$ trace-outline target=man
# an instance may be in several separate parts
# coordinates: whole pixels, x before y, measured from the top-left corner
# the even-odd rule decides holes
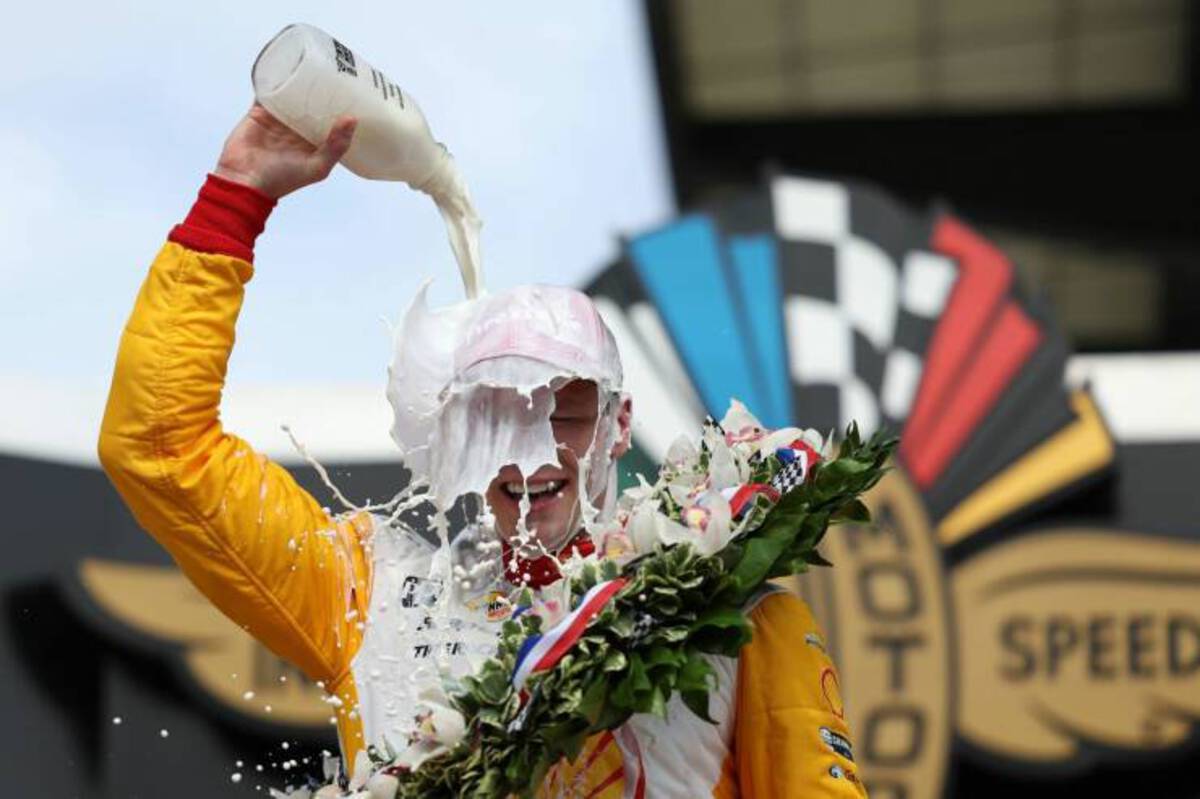
[[[367,745],[395,741],[394,734],[412,727],[415,677],[437,666],[461,673],[488,653],[499,620],[492,603],[467,603],[462,624],[432,631],[426,609],[446,587],[436,579],[436,549],[419,536],[366,512],[333,518],[283,470],[222,429],[218,416],[221,392],[245,285],[252,275],[253,244],[279,198],[326,177],[351,144],[355,121],[341,118],[320,147],[312,147],[256,105],[236,127],[186,220],[175,228],[150,269],[123,335],[99,443],[100,462],[141,524],[170,551],[182,570],[219,608],[278,654],[295,663],[334,696],[341,747],[349,762]],[[420,394],[437,408],[436,418],[422,417],[403,397],[420,377],[394,364],[390,397],[398,407],[396,439],[413,446],[413,460],[425,462],[434,493],[475,470],[489,470],[482,493],[504,548],[504,576],[510,584],[542,585],[558,576],[554,557],[590,549],[585,519],[612,506],[612,464],[629,446],[631,404],[620,391],[620,366],[613,340],[586,296],[564,289],[523,287],[482,301],[453,357],[433,363],[450,378],[438,391]],[[715,725],[702,721],[674,699],[667,720],[637,715],[621,729],[592,738],[576,762],[556,765],[541,788],[542,796],[772,797],[865,795],[855,768],[832,665],[807,607],[789,594],[775,592],[752,608],[755,636],[738,659],[713,658],[720,682],[709,703]],[[432,425],[413,439],[414,421]]]

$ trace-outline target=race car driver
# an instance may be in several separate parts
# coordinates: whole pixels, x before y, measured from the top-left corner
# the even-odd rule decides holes
[[[98,448],[103,467],[140,524],[166,548],[193,583],[229,617],[327,689],[337,705],[340,746],[349,761],[368,744],[384,742],[397,719],[412,715],[410,675],[432,656],[461,655],[461,670],[486,651],[497,622],[481,604],[450,652],[438,652],[410,635],[425,618],[424,603],[442,589],[429,578],[436,551],[423,537],[367,512],[332,517],[283,470],[221,427],[219,405],[245,287],[253,275],[253,246],[279,198],[326,178],[353,140],[355,120],[339,119],[322,145],[313,148],[256,104],[234,129],[184,222],[173,229],[148,271],[121,340]],[[594,736],[576,761],[555,767],[541,788],[542,796],[759,797],[863,796],[833,671],[810,612],[799,599],[782,591],[765,596],[752,610],[754,638],[737,659],[713,658],[720,681],[710,700],[710,725],[673,700],[666,720],[638,715],[617,731]],[[628,448],[632,406],[621,390],[617,349],[587,297],[567,289],[521,287],[482,301],[492,304],[450,366],[453,381],[491,370],[536,374],[545,395],[557,458],[525,472],[510,463],[495,471],[483,492],[505,545],[505,577],[536,586],[556,577],[553,557],[522,559],[512,539],[526,529],[554,556],[593,547],[580,529],[581,507],[611,505],[613,481],[594,479]],[[471,437],[452,429],[460,448],[426,454],[444,464],[468,456]],[[482,417],[501,427],[515,419],[490,405]],[[557,347],[562,329],[591,330]]]

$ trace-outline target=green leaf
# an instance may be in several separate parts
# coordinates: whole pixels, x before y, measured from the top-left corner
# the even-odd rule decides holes
[[[627,708],[621,708],[610,702],[606,704],[597,720],[593,725],[593,729],[598,730],[611,730],[616,728],[625,723],[631,715],[631,710]]]
[[[696,632],[708,628],[722,629],[741,626],[746,621],[741,609],[728,607],[716,607],[702,614],[692,626],[692,631]]]
[[[803,574],[809,570],[809,565],[806,559],[808,555],[803,555],[787,554],[776,563],[775,576],[789,576]]]
[[[610,697],[612,702],[622,708],[637,709],[640,695],[644,695],[652,686],[641,657],[634,651],[628,655],[629,669],[623,678],[619,680]]]
[[[870,521],[871,517],[870,512],[865,503],[858,499],[854,499],[841,507],[834,517],[834,518],[840,521],[859,523],[866,523]]]
[[[699,653],[694,651],[686,654],[685,659],[680,671],[679,686],[681,690],[711,690],[716,686],[717,680],[716,673],[708,659]]]
[[[656,645],[650,649],[644,658],[644,664],[649,669],[663,665],[677,665],[682,661],[685,656],[669,647],[661,645]]]
[[[632,637],[636,628],[636,623],[632,616],[627,614],[622,614],[610,623],[610,627],[613,633],[617,638],[624,639],[628,639]]]
[[[688,628],[683,626],[673,626],[656,630],[652,635],[655,640],[667,643],[676,643],[687,639],[690,633]]]
[[[653,686],[647,674],[643,659],[635,653],[629,656],[630,666],[629,678],[635,692],[641,692],[649,689]]]
[[[604,707],[607,690],[607,684],[602,680],[594,680],[583,694],[578,705],[577,712],[587,718],[589,724],[594,725],[599,718]]]
[[[667,704],[666,693],[660,686],[655,686],[652,691],[648,711],[658,717],[664,719],[667,717]]]
[[[482,679],[478,681],[478,689],[481,696],[486,700],[493,703],[502,701],[510,688],[507,677],[496,669],[485,674]]]
[[[724,607],[714,609],[702,615],[693,626],[689,640],[695,647],[705,652],[736,657],[744,645],[749,642],[752,634],[750,626],[740,608]]]
[[[680,695],[683,702],[694,714],[705,721],[714,724],[718,723],[709,715],[709,693],[705,691],[680,690]]]
[[[787,519],[782,517],[773,524],[768,520],[769,528],[746,542],[741,560],[733,568],[730,575],[728,596],[723,598],[733,604],[740,605],[769,575],[774,564],[789,547],[796,535],[796,527],[787,523]]]
[[[805,553],[804,558],[805,563],[815,565],[826,567],[831,567],[834,565],[822,556],[815,548]]]

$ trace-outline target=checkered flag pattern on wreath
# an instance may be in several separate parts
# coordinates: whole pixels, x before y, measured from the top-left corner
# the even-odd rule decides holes
[[[907,417],[923,368],[923,357],[930,337],[959,273],[956,261],[930,250],[931,215],[917,214],[873,188],[793,176],[778,176],[771,180],[772,212],[780,249],[780,279],[795,412],[809,427],[842,429],[855,420],[866,435],[884,423],[896,428]]]
[[[640,613],[634,623],[632,638],[633,641],[639,641],[652,631],[655,623],[654,617],[645,613]]]
[[[770,484],[781,496],[803,484],[807,471],[807,458],[802,455],[782,465],[779,471],[771,478]]]

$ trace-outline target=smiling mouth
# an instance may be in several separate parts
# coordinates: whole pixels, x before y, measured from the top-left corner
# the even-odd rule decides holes
[[[502,493],[511,500],[518,503],[527,493],[530,501],[530,510],[535,510],[552,502],[560,497],[567,482],[566,480],[532,480],[525,483],[518,481],[509,481],[502,484],[501,489]]]

